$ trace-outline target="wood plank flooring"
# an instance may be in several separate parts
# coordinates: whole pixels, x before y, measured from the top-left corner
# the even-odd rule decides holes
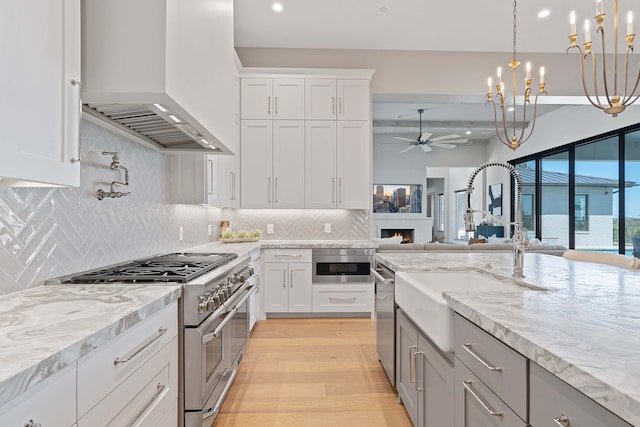
[[[286,426],[319,427],[339,425],[377,427],[389,426],[398,427],[410,427],[411,423],[402,405],[397,402],[396,397],[377,358],[375,347],[375,322],[370,319],[269,319],[261,321],[255,327],[235,381],[213,426]]]

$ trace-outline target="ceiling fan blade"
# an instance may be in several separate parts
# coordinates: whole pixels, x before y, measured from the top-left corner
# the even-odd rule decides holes
[[[416,146],[414,145],[409,145],[408,147],[400,151],[400,153],[404,153],[410,150]]]
[[[458,138],[460,138],[460,135],[452,134],[448,135],[446,135],[438,137],[432,138],[431,137],[431,141],[440,141]]]
[[[431,145],[434,146],[438,147],[451,149],[456,148],[456,145],[440,143],[436,142],[432,142]]]
[[[401,137],[394,137],[392,138],[405,141],[414,142],[416,141],[413,139],[409,139]]]
[[[422,141],[427,141],[432,135],[432,133],[428,132],[424,132],[420,135],[419,140]]]
[[[464,143],[468,142],[468,139],[462,138],[460,139],[453,139],[441,141],[435,141],[431,140],[434,142],[453,143]]]
[[[432,148],[429,147],[429,145],[423,144],[424,145],[420,145],[420,146],[425,153],[432,151]]]

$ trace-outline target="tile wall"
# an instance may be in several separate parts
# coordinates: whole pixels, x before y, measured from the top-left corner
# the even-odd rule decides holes
[[[222,209],[221,218],[230,222],[230,229],[236,232],[257,230],[261,232],[261,238],[265,240],[364,240],[369,239],[370,219],[370,212],[365,210],[317,209],[293,210],[268,209]],[[273,234],[267,234],[267,224],[273,224]],[[327,223],[331,224],[331,233],[325,233],[325,227]]]
[[[81,129],[82,143],[81,188],[0,188],[0,293],[8,293],[43,284],[46,279],[160,253],[172,252],[216,240],[219,233],[220,209],[188,205],[169,204],[169,164],[168,157],[90,122],[83,120]],[[103,155],[101,151],[116,151],[120,153],[120,162],[130,170],[130,187],[116,187],[120,191],[131,191],[131,195],[123,198],[98,201],[95,194],[98,187],[108,191],[110,182],[122,178],[117,172],[108,169],[112,157]],[[184,241],[178,241],[178,226],[184,227]],[[207,235],[209,223],[213,228],[212,238]]]

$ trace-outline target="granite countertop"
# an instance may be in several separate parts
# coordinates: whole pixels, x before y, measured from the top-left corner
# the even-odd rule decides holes
[[[42,286],[6,295],[0,296],[0,406],[58,371],[71,364],[97,347],[107,342],[179,298],[182,286],[164,284],[160,286],[136,285]]]
[[[524,269],[525,279],[517,280],[511,279],[513,258],[509,253],[464,253],[456,254],[434,253],[381,253],[376,255],[377,261],[393,270],[474,271],[503,280],[543,287],[547,291],[533,290],[518,293],[498,292],[445,292],[446,300],[451,308],[480,327],[633,425],[640,425],[640,272],[604,265],[566,260],[561,257],[530,253],[525,254]]]

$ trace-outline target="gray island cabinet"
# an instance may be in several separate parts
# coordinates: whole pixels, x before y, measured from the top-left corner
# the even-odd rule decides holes
[[[404,404],[414,426],[427,427],[453,427],[454,393],[454,369],[452,360],[439,351],[412,321],[406,316],[402,310],[398,308],[396,330],[397,343],[396,350],[396,382],[398,395]]]

